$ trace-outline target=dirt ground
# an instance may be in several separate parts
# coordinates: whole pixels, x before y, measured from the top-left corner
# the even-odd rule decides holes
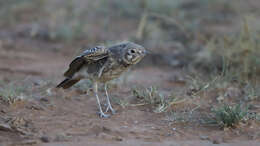
[[[69,146],[98,145],[181,145],[206,146],[215,144],[219,144],[225,146],[242,146],[246,145],[259,146],[259,124],[253,122],[248,125],[244,125],[243,129],[231,129],[223,130],[218,127],[204,125],[197,122],[186,122],[176,123],[168,121],[166,113],[153,113],[150,106],[127,106],[124,108],[114,102],[112,103],[118,113],[106,119],[99,118],[96,113],[97,111],[96,101],[90,90],[84,92],[76,88],[72,88],[68,90],[59,90],[55,89],[55,85],[62,79],[62,74],[73,56],[65,53],[42,50],[24,49],[13,47],[13,49],[5,50],[1,50],[0,63],[0,78],[8,83],[17,80],[17,86],[28,86],[30,93],[26,94],[34,97],[27,100],[21,100],[9,105],[2,101],[0,104],[1,109],[0,116],[2,124],[9,123],[6,128],[2,125],[0,131],[0,139],[1,145],[23,145],[62,146],[67,145]],[[111,88],[110,92],[113,98],[126,99],[130,102],[135,103],[135,97],[132,96],[131,89],[133,86],[140,85],[147,88],[151,85],[159,86],[161,91],[168,93],[172,91],[184,90],[185,81],[183,79],[185,75],[184,71],[175,69],[151,67],[140,67],[132,70],[127,78],[127,83],[123,83],[119,87]],[[22,40],[17,42],[16,46],[22,46],[26,48],[26,40]],[[175,108],[190,110],[179,104]],[[201,100],[208,100],[202,97],[199,102],[204,103]],[[195,104],[190,103],[190,107],[193,108]],[[199,107],[198,112],[204,112]],[[31,42],[29,45],[33,44],[38,42]],[[101,95],[105,94],[101,89]]]

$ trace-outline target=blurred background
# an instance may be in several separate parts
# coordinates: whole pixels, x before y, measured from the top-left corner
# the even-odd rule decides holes
[[[260,3],[256,0],[250,0],[246,1],[242,0],[175,0],[128,0],[124,1],[118,0],[100,0],[94,1],[82,0],[9,0],[0,2],[0,38],[1,58],[3,58],[3,52],[12,50],[21,51],[29,49],[35,51],[54,51],[62,52],[66,55],[74,55],[82,46],[91,47],[101,44],[110,44],[124,40],[130,40],[141,44],[153,52],[153,53],[144,60],[143,64],[158,65],[164,65],[170,67],[194,66],[206,69],[223,68],[223,57],[229,62],[231,66],[248,75],[255,71],[259,73],[259,27]]]

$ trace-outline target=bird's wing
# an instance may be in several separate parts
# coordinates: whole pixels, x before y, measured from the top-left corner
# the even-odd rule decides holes
[[[97,46],[97,47],[85,50],[80,56],[80,57],[84,57],[85,59],[90,61],[94,61],[104,58],[108,56],[109,51],[106,47],[102,46]]]
[[[107,57],[109,53],[109,51],[106,47],[102,46],[97,46],[97,47],[85,50],[83,53],[78,56],[70,63],[69,68],[64,74],[65,77],[69,77],[70,78],[77,72],[81,69],[83,65],[86,65],[101,59]]]

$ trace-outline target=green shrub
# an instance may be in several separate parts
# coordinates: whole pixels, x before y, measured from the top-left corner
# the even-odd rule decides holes
[[[214,119],[216,123],[222,127],[233,127],[240,123],[242,121],[246,119],[248,111],[247,108],[242,107],[240,104],[238,104],[234,106],[224,105],[221,107],[213,110],[213,112],[215,115]]]

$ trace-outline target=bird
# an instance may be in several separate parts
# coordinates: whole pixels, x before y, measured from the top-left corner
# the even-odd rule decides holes
[[[84,51],[78,56],[73,59],[64,75],[65,79],[55,87],[65,89],[69,88],[78,82],[83,79],[87,79],[91,80],[93,87],[94,94],[96,98],[99,110],[99,114],[101,118],[107,118],[111,115],[105,114],[110,110],[112,114],[115,114],[115,110],[112,107],[108,93],[107,88],[107,83],[112,80],[118,78],[123,73],[127,71],[132,66],[136,64],[142,60],[147,53],[147,50],[142,46],[132,42],[128,41],[124,41],[107,47],[103,46],[98,46],[88,49]],[[98,84],[103,83],[106,95],[107,107],[104,114],[101,106],[98,93]]]

